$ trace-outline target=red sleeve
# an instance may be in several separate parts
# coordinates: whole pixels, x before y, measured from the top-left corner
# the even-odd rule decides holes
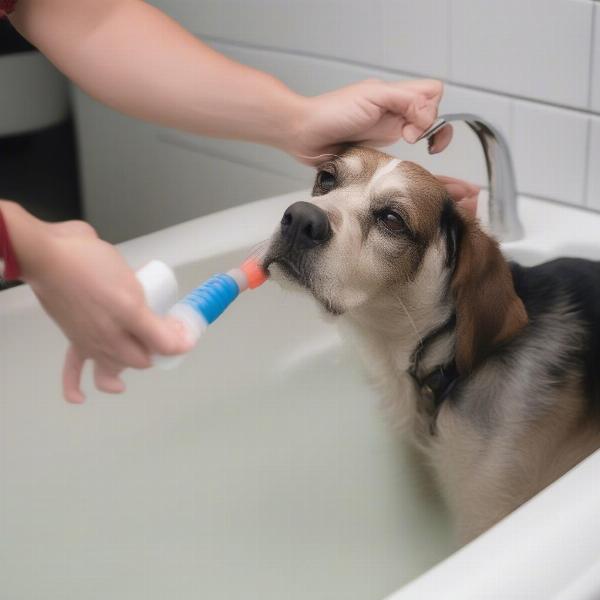
[[[8,281],[16,280],[20,278],[20,270],[18,262],[13,250],[7,226],[0,209],[0,279],[2,278]]]
[[[9,14],[14,10],[17,0],[0,0],[0,18],[1,18]]]

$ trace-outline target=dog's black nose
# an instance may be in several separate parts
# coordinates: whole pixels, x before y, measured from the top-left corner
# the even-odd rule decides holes
[[[293,204],[286,210],[281,221],[281,234],[283,238],[290,242],[291,246],[298,249],[308,249],[324,243],[330,239],[331,235],[331,230],[329,220],[327,214],[320,208],[310,203],[301,201]]]

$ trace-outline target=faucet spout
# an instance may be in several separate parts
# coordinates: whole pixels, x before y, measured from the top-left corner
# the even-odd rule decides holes
[[[476,135],[481,145],[484,155],[487,173],[489,194],[489,211],[490,229],[496,238],[504,242],[520,240],[524,236],[524,231],[517,212],[517,193],[515,175],[510,150],[504,136],[488,122],[473,114],[462,113],[442,115],[419,139],[428,138],[432,136],[448,123],[454,121],[464,121]]]

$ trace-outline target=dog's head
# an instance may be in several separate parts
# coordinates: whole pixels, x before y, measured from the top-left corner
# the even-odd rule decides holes
[[[457,318],[456,361],[460,372],[468,372],[493,348],[514,336],[527,322],[525,310],[514,289],[510,271],[495,242],[480,230],[473,216],[455,205],[437,179],[418,165],[367,148],[353,147],[319,167],[310,201],[295,203],[288,208],[272,238],[264,263],[274,279],[300,286],[310,291],[328,312],[335,315],[369,315],[388,321],[387,326],[393,328],[392,319],[435,320],[436,311],[454,310]]]

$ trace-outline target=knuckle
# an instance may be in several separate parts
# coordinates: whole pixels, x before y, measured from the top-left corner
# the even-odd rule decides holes
[[[152,362],[149,354],[144,354],[138,356],[132,357],[132,359],[129,366],[136,369],[147,369],[152,366]]]
[[[70,222],[73,229],[75,231],[80,235],[89,237],[93,237],[97,238],[99,236],[93,226],[86,222],[81,220],[75,220]]]
[[[124,290],[117,295],[117,305],[122,313],[129,319],[139,315],[144,305],[143,299],[136,294],[130,291]]]
[[[177,343],[173,340],[165,336],[165,337],[160,340],[160,344],[157,346],[157,350],[162,354],[167,355],[171,355],[176,354],[178,350]]]

